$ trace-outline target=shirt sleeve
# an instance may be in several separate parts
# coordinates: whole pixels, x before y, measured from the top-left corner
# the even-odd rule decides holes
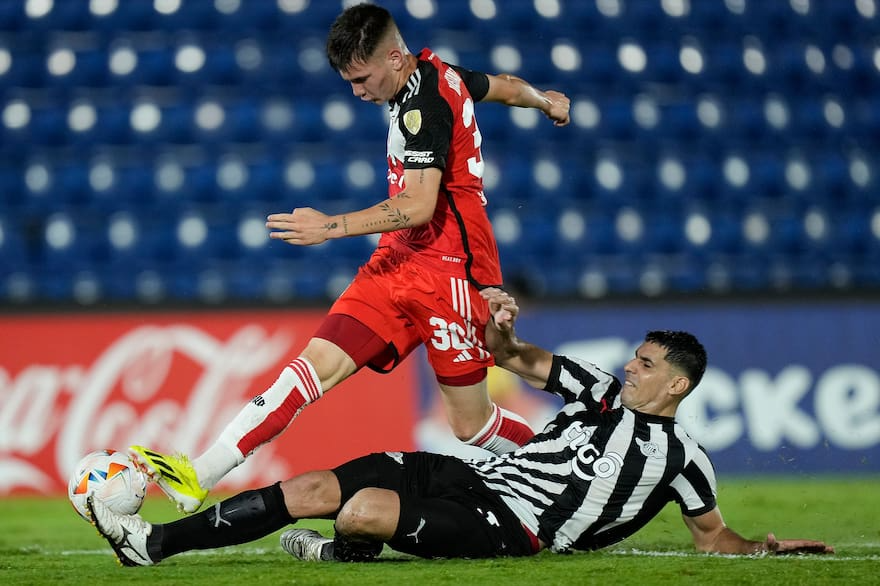
[[[487,74],[480,72],[469,70],[459,66],[448,64],[451,67],[460,75],[471,96],[475,102],[479,102],[487,95],[489,88],[489,79]]]
[[[567,403],[578,401],[582,402],[589,407],[600,412],[621,406],[619,396],[621,389],[620,381],[612,375],[602,370],[594,364],[573,356],[566,356],[554,355],[550,373],[545,390],[561,397]]]
[[[433,167],[443,170],[447,164],[453,129],[452,111],[448,103],[436,92],[424,91],[406,102],[399,116],[398,125],[405,142],[404,169],[421,169]]]
[[[693,459],[671,483],[670,487],[674,492],[674,500],[679,504],[682,514],[691,517],[702,515],[716,508],[717,482],[711,461],[703,448],[698,448]]]

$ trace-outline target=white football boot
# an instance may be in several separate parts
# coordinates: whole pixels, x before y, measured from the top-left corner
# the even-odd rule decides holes
[[[152,525],[137,515],[122,515],[115,513],[92,495],[86,500],[86,506],[90,522],[109,543],[113,549],[120,564],[124,566],[142,566],[155,564],[148,552],[147,539],[152,532]]]

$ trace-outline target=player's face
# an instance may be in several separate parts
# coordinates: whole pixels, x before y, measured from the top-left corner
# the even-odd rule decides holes
[[[667,352],[665,348],[653,342],[645,342],[638,347],[634,357],[624,366],[625,380],[621,393],[621,400],[623,405],[631,409],[647,413],[663,414],[668,404],[669,392],[674,381],[679,375],[673,371],[673,366],[664,359]]]
[[[362,100],[371,102],[375,104],[384,104],[393,98],[397,90],[394,72],[387,59],[380,57],[375,57],[364,63],[353,63],[346,71],[341,73],[342,78],[351,84],[353,94]]]

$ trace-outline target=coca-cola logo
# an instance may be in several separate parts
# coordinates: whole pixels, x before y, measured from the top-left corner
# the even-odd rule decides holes
[[[134,442],[158,448],[197,454],[215,439],[221,429],[257,389],[252,388],[254,379],[280,370],[284,360],[289,360],[294,338],[289,331],[269,332],[261,325],[245,324],[224,340],[190,324],[136,326],[97,349],[90,364],[31,363],[15,373],[0,365],[0,494],[21,489],[49,492],[59,489],[77,461],[91,450],[109,447],[120,450]],[[269,449],[260,458],[271,458]]]

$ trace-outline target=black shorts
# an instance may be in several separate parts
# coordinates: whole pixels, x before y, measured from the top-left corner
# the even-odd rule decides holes
[[[519,520],[498,495],[488,489],[480,477],[458,458],[422,452],[388,452],[372,454],[353,460],[334,469],[342,490],[342,503],[346,502],[361,489],[371,487],[393,490],[399,494],[401,511],[396,532],[388,544],[395,550],[426,558],[485,558],[503,556],[527,556],[536,553],[534,542]]]

